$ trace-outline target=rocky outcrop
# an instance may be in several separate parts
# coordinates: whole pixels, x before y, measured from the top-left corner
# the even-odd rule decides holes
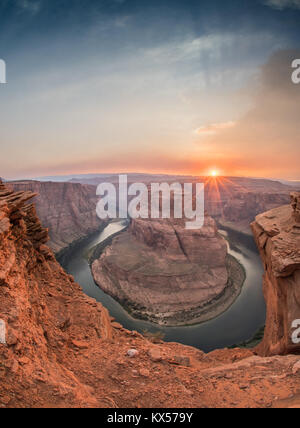
[[[44,226],[49,229],[50,242],[50,246],[55,253],[60,254],[71,244],[84,238],[88,235],[99,230],[103,222],[96,216],[96,205],[98,201],[96,194],[96,187],[92,186],[72,183],[40,182],[36,181],[28,181],[24,182],[14,182],[8,185],[16,191],[30,191],[36,193],[35,203],[38,215]]]
[[[36,214],[34,205],[25,203],[37,195],[31,192],[13,192],[0,184],[0,318],[4,326],[5,334],[5,344],[0,345],[0,402],[2,406],[10,404],[24,407],[49,404],[55,405],[71,403],[82,406],[85,399],[88,406],[97,404],[88,385],[84,385],[74,374],[75,359],[70,358],[80,343],[104,340],[111,337],[110,319],[106,310],[83,295],[79,287],[60,267],[50,249],[45,245],[49,238],[47,230],[43,228]]]
[[[25,205],[34,194],[30,192],[12,192],[0,184],[0,408],[67,408],[72,407],[109,408],[160,407],[183,408],[206,407],[295,407],[299,405],[300,372],[298,357],[293,356],[264,358],[254,356],[250,350],[235,349],[215,351],[207,355],[199,350],[174,343],[153,343],[138,333],[128,331],[112,320],[102,305],[85,296],[73,279],[64,272],[56,261],[52,252],[46,245],[47,233],[36,216],[34,205]]]
[[[262,355],[271,355],[293,353],[300,353],[300,343],[298,339],[300,334],[296,335],[296,329],[300,327],[300,193],[294,192],[291,196],[291,205],[277,208],[256,217],[256,221],[251,226],[265,267],[264,284],[264,293],[267,306],[267,316],[265,334],[263,341],[258,348],[258,352]]]
[[[95,281],[104,291],[114,297],[136,317],[164,325],[177,325],[192,324],[213,318],[226,310],[233,302],[240,292],[244,277],[243,270],[235,260],[227,255],[227,245],[225,239],[218,234],[216,223],[212,218],[206,216],[204,227],[199,230],[186,230],[183,222],[172,220],[133,220],[129,229],[118,236],[104,250],[101,255],[92,265],[92,270]]]

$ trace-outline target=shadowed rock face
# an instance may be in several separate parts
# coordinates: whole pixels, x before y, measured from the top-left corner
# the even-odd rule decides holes
[[[15,191],[31,191],[38,194],[34,201],[36,205],[37,212],[45,227],[49,228],[50,246],[55,253],[58,253],[74,242],[79,240],[96,231],[100,228],[103,223],[96,215],[96,205],[98,200],[96,194],[96,187],[92,186],[70,183],[62,183],[29,181],[27,182],[16,182],[9,184]]]
[[[288,192],[284,193],[266,193],[244,192],[238,192],[232,195],[224,202],[223,211],[220,217],[220,223],[245,233],[251,233],[250,224],[258,214],[286,204],[289,202],[289,196]]]
[[[251,225],[259,250],[265,266],[264,285],[264,293],[267,305],[267,315],[265,335],[263,341],[258,348],[258,352],[263,355],[270,355],[292,353],[300,353],[300,344],[293,343],[292,336],[296,327],[293,323],[300,318],[300,197],[300,193],[295,192],[291,193],[291,205],[277,208],[256,217],[256,221]]]
[[[222,295],[230,289],[227,261],[227,245],[225,239],[218,234],[215,221],[210,217],[206,217],[204,226],[199,230],[185,230],[184,222],[172,220],[133,220],[128,231],[124,232],[114,239],[111,245],[106,248],[99,259],[93,262],[92,269],[96,283],[106,292],[115,298],[126,307],[138,318],[147,319],[160,324],[171,325],[189,324],[209,319],[226,310],[226,304],[227,298],[230,305],[236,296]],[[209,304],[215,303],[216,298],[224,296],[222,303],[217,312],[211,312],[209,317]]]
[[[174,408],[217,407],[299,407],[300,371],[298,357],[292,356],[265,358],[254,356],[250,350],[218,350],[206,355],[200,350],[174,343],[153,343],[138,333],[129,331],[111,320],[106,309],[100,304],[84,295],[73,279],[64,272],[45,243],[48,239],[47,234],[36,215],[34,206],[24,204],[35,195],[30,192],[12,192],[0,184],[0,309],[1,331],[0,356],[0,408],[60,408],[78,407],[101,408],[167,407]]]

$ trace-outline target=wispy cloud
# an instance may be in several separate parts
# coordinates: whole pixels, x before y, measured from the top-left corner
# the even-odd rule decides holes
[[[215,34],[207,35],[196,38],[188,38],[185,40],[169,42],[153,48],[148,49],[145,53],[156,62],[167,62],[165,61],[173,62],[191,60],[196,58],[200,59],[204,55],[210,54],[209,55],[218,58],[223,49],[230,48],[236,42],[237,36],[231,33],[229,34]]]
[[[237,52],[241,53],[253,50],[257,52],[268,49],[275,51],[284,48],[286,44],[285,37],[279,36],[275,33],[263,29],[255,33],[243,32],[226,32],[204,35],[199,37],[187,36],[178,40],[170,40],[157,46],[144,50],[144,55],[150,59],[154,64],[169,64],[183,62],[185,63],[195,61],[204,63],[221,62],[224,68],[226,61],[226,57],[230,56],[232,52]]]
[[[40,0],[19,0],[18,2],[18,6],[23,10],[32,14],[32,15],[36,15],[40,10],[42,5]]]
[[[236,122],[232,121],[228,121],[228,122],[215,123],[204,126],[202,126],[196,129],[195,132],[197,135],[206,137],[207,136],[216,135],[218,132],[223,131],[227,129],[233,128],[235,126]]]
[[[272,7],[276,9],[282,10],[286,8],[289,8],[300,9],[300,0],[265,0],[265,4]]]

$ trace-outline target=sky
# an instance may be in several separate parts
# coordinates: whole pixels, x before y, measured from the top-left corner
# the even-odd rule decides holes
[[[68,174],[138,172],[204,175],[215,169],[222,175],[276,178],[295,180],[300,179],[300,131],[299,122],[300,86],[291,82],[292,61],[300,56],[300,0],[0,0],[0,58],[6,62],[7,84],[0,84],[0,176],[9,179]]]

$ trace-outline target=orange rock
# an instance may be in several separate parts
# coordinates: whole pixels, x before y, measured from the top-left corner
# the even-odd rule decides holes
[[[139,370],[139,374],[144,377],[149,377],[150,375],[150,371],[147,369],[143,369],[145,368]]]
[[[120,324],[116,322],[112,322],[111,324],[113,328],[120,330],[123,329],[123,326]]]
[[[184,221],[176,220],[144,220],[140,219],[132,220],[130,227],[115,238],[110,246],[106,247],[99,258],[92,263],[92,271],[95,281],[101,289],[118,300],[121,304],[125,302],[135,317],[140,318],[144,315],[150,321],[163,325],[186,325],[200,320],[202,316],[207,316],[207,308],[200,310],[204,303],[221,296],[228,283],[228,272],[226,267],[227,247],[226,241],[218,232],[216,222],[210,217],[206,215],[204,226],[199,230],[186,230]],[[188,312],[191,318],[186,318]],[[191,300],[191,291],[193,296]]]
[[[299,355],[276,356],[267,358],[256,356],[249,350],[218,350],[206,356],[196,349],[175,343],[161,343],[156,347],[139,333],[128,334],[121,328],[113,328],[108,311],[100,304],[84,295],[78,284],[64,272],[51,251],[45,245],[47,234],[36,215],[34,205],[26,205],[30,193],[13,193],[0,183],[0,318],[6,322],[8,335],[13,331],[19,342],[12,346],[0,346],[0,407],[53,408],[133,408],[137,406],[141,408],[252,407],[277,406],[274,397],[279,397],[278,406],[290,407],[299,404],[299,398],[295,393],[300,390]],[[181,363],[192,362],[190,367],[157,363],[158,349],[162,356],[178,356]],[[139,350],[139,359],[124,358],[129,348]],[[268,284],[277,291],[277,282]],[[282,234],[283,242],[290,235]],[[291,300],[291,310],[297,306]],[[249,389],[240,389],[246,385],[250,385]],[[294,256],[289,253],[288,261]]]
[[[89,346],[89,344],[85,342],[76,340],[72,340],[72,344],[76,347],[80,349],[87,349]]]
[[[30,363],[30,359],[26,357],[23,357],[19,358],[18,362],[22,365],[26,365]]]
[[[162,356],[160,350],[157,348],[151,348],[148,352],[148,354],[150,358],[153,362],[160,362],[162,360]]]
[[[267,306],[267,315],[265,333],[263,341],[257,348],[258,353],[265,356],[300,352],[300,343],[294,343],[293,338],[293,323],[300,318],[300,224],[297,222],[300,203],[300,193],[294,192],[291,197],[293,204],[274,209],[258,216],[252,225],[252,229],[266,270],[264,278],[264,293]],[[265,242],[263,246],[260,243]]]

